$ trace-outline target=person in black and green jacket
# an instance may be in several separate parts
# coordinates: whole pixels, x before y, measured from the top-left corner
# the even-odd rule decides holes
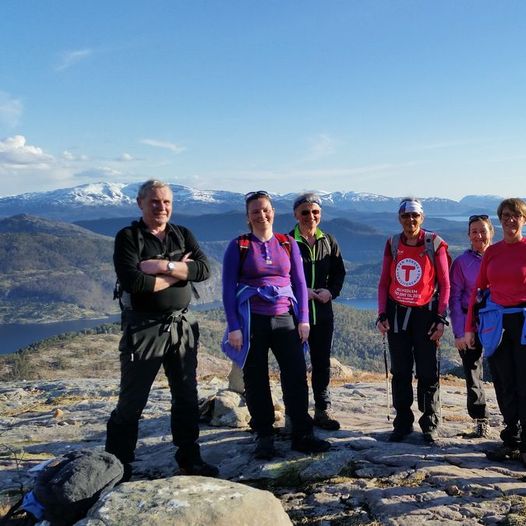
[[[290,233],[298,243],[302,257],[308,291],[310,323],[311,329],[309,337],[309,344],[312,369],[312,386],[315,404],[314,425],[329,430],[338,430],[341,424],[332,416],[329,385],[330,379],[330,357],[334,327],[332,301],[339,295],[343,285],[346,271],[337,241],[334,237],[319,228],[322,212],[322,201],[316,193],[306,193],[297,197],[293,205],[294,215],[298,222]]]

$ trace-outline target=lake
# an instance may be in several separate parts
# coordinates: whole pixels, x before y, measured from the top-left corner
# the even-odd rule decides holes
[[[21,348],[44,339],[66,332],[74,332],[95,327],[107,323],[112,323],[120,319],[119,314],[114,316],[98,319],[86,319],[58,322],[51,323],[31,324],[8,324],[0,325],[0,354],[6,354],[14,352]]]
[[[75,332],[95,327],[107,323],[112,323],[120,320],[120,315],[115,315],[109,317],[98,319],[86,319],[40,324],[8,324],[0,325],[0,354],[6,354],[15,352],[21,348],[49,337],[68,332]],[[368,309],[375,310],[377,305],[376,299],[337,299],[338,302],[357,309]],[[193,310],[206,310],[210,308],[219,308],[223,305],[219,302],[215,302],[212,304],[191,306]]]
[[[376,311],[378,303],[376,298],[364,299],[345,299],[337,298],[336,302],[361,310],[372,310]]]

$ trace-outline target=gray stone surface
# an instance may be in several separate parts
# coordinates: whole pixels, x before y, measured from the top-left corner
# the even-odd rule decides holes
[[[465,412],[465,396],[462,383],[442,384],[443,421],[438,442],[431,446],[425,443],[418,428],[402,443],[391,443],[387,441],[393,423],[386,418],[385,388],[382,380],[362,382],[353,377],[353,383],[333,388],[333,409],[343,428],[335,432],[316,430],[316,434],[331,441],[332,449],[322,455],[305,455],[290,450],[290,438],[280,432],[276,434],[277,457],[268,463],[253,459],[254,438],[247,428],[201,426],[201,440],[204,459],[219,466],[222,479],[269,489],[279,499],[293,524],[388,524],[392,525],[419,524],[518,524],[526,522],[526,468],[518,461],[492,462],[485,457],[484,450],[497,444],[501,424],[491,384],[486,386],[490,409],[491,436],[487,439],[478,439],[468,436],[473,424]],[[27,469],[46,459],[72,449],[87,447],[103,447],[107,418],[116,401],[118,380],[80,380],[7,383],[0,386],[0,498],[6,503],[21,490],[32,485]],[[133,478],[129,488],[164,487],[179,480],[169,426],[170,394],[167,384],[159,383],[154,388],[140,424],[140,433]],[[227,379],[218,377],[199,384],[200,398],[231,398],[242,408],[242,402],[237,394],[227,391]],[[277,415],[282,415],[281,391],[277,383],[272,383]],[[89,526],[102,526],[101,518],[91,517]]]

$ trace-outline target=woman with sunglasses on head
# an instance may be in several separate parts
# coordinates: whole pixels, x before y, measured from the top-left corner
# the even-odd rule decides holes
[[[447,322],[445,318],[450,289],[448,267],[447,244],[437,235],[422,229],[424,214],[421,202],[415,198],[404,198],[399,205],[398,219],[403,229],[402,233],[389,239],[386,244],[381,275],[378,288],[378,311],[377,328],[383,335],[387,335],[391,361],[393,404],[396,411],[396,416],[393,423],[394,427],[389,439],[392,443],[401,441],[413,431],[414,416],[411,407],[413,400],[413,362],[416,366],[418,407],[422,414],[419,421],[425,441],[431,443],[436,441],[439,422],[439,374],[437,356],[437,348]]]
[[[223,263],[223,302],[228,325],[222,347],[224,352],[243,369],[246,399],[251,418],[251,426],[256,434],[255,457],[261,459],[272,459],[276,454],[273,437],[274,409],[269,381],[268,348],[272,350],[280,368],[284,403],[292,425],[292,449],[308,453],[322,452],[330,449],[330,443],[314,436],[312,420],[308,413],[308,390],[303,345],[307,342],[309,334],[309,318],[306,286],[301,257],[297,243],[290,236],[273,233],[274,212],[270,195],[264,191],[246,193],[246,212],[250,233],[232,240],[226,250]]]
[[[298,222],[290,234],[297,242],[301,253],[308,290],[310,331],[309,336],[309,347],[312,369],[311,379],[315,405],[314,425],[327,430],[338,430],[341,426],[331,413],[331,403],[329,387],[330,379],[330,357],[334,324],[332,302],[340,293],[344,282],[346,271],[337,241],[334,237],[318,228],[322,214],[320,197],[314,193],[304,193],[296,198],[293,205],[294,215]]]
[[[465,329],[465,337],[468,348],[475,348],[475,323],[474,306],[485,291],[489,291],[489,296],[485,302],[501,308],[502,327],[498,329],[496,341],[485,341],[490,331],[479,332],[491,372],[499,407],[504,421],[505,427],[500,434],[504,447],[494,452],[487,452],[493,459],[519,456],[526,466],[526,382],[524,376],[526,369],[526,240],[521,233],[526,221],[526,202],[517,198],[510,198],[502,201],[496,211],[502,227],[503,239],[487,248],[484,254],[474,290],[471,296]],[[478,316],[482,316],[482,308]]]
[[[462,360],[466,383],[467,395],[467,408],[469,416],[476,421],[475,436],[480,437],[487,437],[489,433],[488,424],[489,415],[482,381],[483,373],[483,362],[482,347],[477,337],[473,348],[469,348],[465,341],[465,325],[470,299],[473,292],[480,267],[483,255],[491,243],[494,231],[491,221],[487,215],[471,215],[468,221],[468,236],[472,247],[455,259],[450,270],[450,297],[449,304],[452,327],[455,339],[455,345],[458,350]]]

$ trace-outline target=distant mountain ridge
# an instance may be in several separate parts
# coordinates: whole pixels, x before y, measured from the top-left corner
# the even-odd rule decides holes
[[[34,192],[5,197],[0,197],[0,218],[21,214],[28,214],[68,221],[74,221],[113,217],[128,217],[137,214],[137,209],[135,200],[140,183],[131,184],[99,182],[45,192]],[[175,184],[169,184],[173,190],[177,213],[195,215],[236,211],[242,211],[244,206],[244,194],[235,192],[216,190],[201,190]],[[325,212],[338,215],[346,211],[374,213],[391,213],[396,210],[401,197],[389,197],[371,193],[357,192],[320,192]],[[426,214],[443,215],[467,215],[474,212],[494,213],[498,203],[502,198],[495,195],[469,195],[458,201],[436,197],[422,198]],[[290,212],[296,193],[276,194],[271,193],[274,205],[279,212]]]

